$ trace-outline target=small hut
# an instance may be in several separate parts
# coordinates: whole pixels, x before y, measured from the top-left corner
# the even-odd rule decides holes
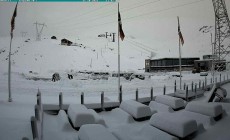
[[[72,45],[73,42],[70,41],[66,39],[62,39],[61,41],[61,45],[65,45],[69,46]]]
[[[57,39],[56,36],[52,36],[51,39],[55,39],[56,40]]]

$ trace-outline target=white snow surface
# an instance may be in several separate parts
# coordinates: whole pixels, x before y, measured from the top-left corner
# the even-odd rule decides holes
[[[58,93],[63,92],[63,104],[73,104],[80,103],[80,93],[85,92],[85,103],[100,103],[100,95],[101,91],[105,91],[105,103],[110,101],[117,102],[118,99],[117,77],[111,77],[107,80],[96,80],[90,79],[91,74],[81,74],[76,72],[85,70],[90,71],[99,71],[110,72],[117,71],[117,44],[109,43],[105,46],[106,40],[99,40],[95,39],[91,41],[83,39],[76,43],[83,43],[86,47],[86,49],[75,46],[64,46],[60,45],[60,40],[43,39],[40,43],[31,38],[28,42],[24,42],[29,38],[14,38],[12,44],[12,74],[11,89],[13,102],[8,102],[8,61],[6,59],[8,55],[10,38],[0,38],[0,113],[0,140],[21,140],[23,136],[32,139],[30,117],[34,115],[34,105],[37,103],[36,96],[38,89],[42,92],[42,103],[49,104],[58,104]],[[154,87],[154,95],[162,95],[164,85],[166,85],[166,93],[172,93],[174,90],[174,81],[177,80],[177,88],[179,88],[179,77],[173,77],[171,73],[167,72],[160,72],[148,74],[144,73],[143,70],[138,70],[144,68],[144,59],[148,58],[149,54],[140,53],[124,43],[121,48],[121,71],[140,73],[146,75],[145,80],[135,79],[131,81],[121,78],[121,82],[123,89],[123,100],[134,99],[136,88],[139,90],[139,97],[150,97],[150,88]],[[146,121],[142,123],[136,122],[128,115],[117,109],[110,112],[103,112],[98,115],[105,120],[106,125],[109,124],[109,130],[115,129],[128,124],[128,128],[136,129],[140,126],[141,130],[131,130],[130,134],[135,134],[135,132],[142,132],[142,136],[146,136],[146,139],[152,139],[150,125],[146,126]],[[209,130],[196,137],[196,139],[217,139],[216,130],[220,130],[225,135],[220,135],[223,140],[228,139],[230,136],[228,132],[230,119],[229,118],[230,108],[228,103],[222,103],[223,108],[228,114],[214,125],[206,127]],[[191,88],[192,81],[195,83],[206,80],[198,74],[194,74],[186,71],[182,73],[182,83],[186,83]],[[62,116],[45,115],[47,127],[53,135],[58,133],[49,127],[49,123],[56,123]],[[51,77],[54,72],[58,72],[61,76],[61,80],[56,82],[51,82]],[[68,126],[67,133],[71,133],[71,137],[77,137],[72,129]],[[73,80],[67,79],[67,73],[71,73],[75,76]],[[210,72],[207,78],[208,85],[210,83],[211,75]],[[222,86],[230,91],[229,84]],[[65,134],[58,134],[56,137],[62,138]],[[216,73],[216,77],[219,79],[219,73]],[[224,72],[222,75],[223,76],[230,72]],[[113,52],[108,48],[114,48]],[[145,130],[149,130],[148,134]],[[157,134],[161,134],[160,130]],[[230,98],[228,93],[227,98]],[[169,136],[170,139],[175,139]],[[39,80],[32,80],[37,78]],[[48,139],[50,138],[48,134]],[[92,57],[92,66],[91,64]]]

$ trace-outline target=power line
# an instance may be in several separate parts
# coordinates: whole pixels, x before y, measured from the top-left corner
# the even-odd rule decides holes
[[[68,20],[70,20],[74,18],[78,18],[86,15],[92,13],[101,9],[111,4],[111,3],[104,5],[92,10],[86,12],[79,15],[75,15],[71,17],[67,17],[67,18],[60,21],[54,24],[60,24],[67,21]]]
[[[80,18],[82,16],[86,15],[90,13],[95,13],[95,11],[97,11],[103,8],[108,5],[110,4],[108,4],[103,6],[102,6],[98,8],[85,13],[84,12],[81,16],[80,14]],[[105,16],[106,18],[107,17],[111,15],[117,14],[118,13],[113,11],[115,10],[112,10],[107,13],[110,13],[112,12],[112,14]],[[140,5],[138,4],[143,3],[143,1],[138,3],[132,4],[135,5]],[[67,20],[65,19],[66,20],[62,20],[61,23],[65,22]],[[60,23],[61,22],[58,22],[53,25],[56,25]],[[78,18],[79,18],[79,15],[78,17],[77,15],[75,16],[74,17]],[[72,18],[69,17],[68,19],[72,19],[73,18],[72,16]],[[104,17],[104,16],[103,15],[102,19]],[[154,2],[149,2],[152,3]],[[150,0],[146,0],[148,1]],[[149,4],[148,2],[147,4]]]
[[[141,17],[152,14],[159,13],[170,10],[180,7],[182,7],[190,5],[204,1],[206,0],[200,0],[192,2],[179,5],[170,7],[168,8],[156,11],[154,11],[142,14],[139,15],[126,18],[123,18],[122,21],[126,21],[127,22],[129,20],[131,20],[135,18]],[[108,24],[115,23],[118,21],[116,20],[112,21],[99,24],[86,26],[76,27],[78,28],[71,28],[72,30],[72,32],[77,32],[75,31],[77,30],[73,31],[75,29],[79,29],[88,28],[86,29],[90,28],[93,28],[101,26]],[[65,30],[64,28],[63,30]]]
[[[141,51],[147,51],[142,53],[144,53],[149,55],[150,53],[150,51],[145,50],[135,45],[130,42],[127,42],[134,47],[135,47],[136,50]]]
[[[140,7],[154,3],[161,1],[162,0],[158,0],[154,1],[151,1],[147,3],[142,4],[128,9],[120,10],[123,12],[132,10]],[[143,3],[143,2],[142,1],[142,3]]]
[[[142,43],[132,40],[128,39],[131,41],[135,43],[140,46],[142,46],[146,48],[151,49],[155,51],[156,51],[156,50]]]
[[[87,22],[94,21],[108,17],[112,17],[110,16],[118,14],[116,13],[118,12],[113,12],[113,13],[105,15],[106,16],[99,16],[95,18],[88,19],[88,20],[75,23],[70,24],[57,26],[57,27],[61,28],[60,27],[68,26],[67,25],[70,27],[71,26],[75,26],[79,24]],[[151,1],[137,6],[121,10],[119,10],[123,12],[128,11],[141,7],[151,4],[161,1],[159,0],[155,1]],[[57,25],[56,23],[55,25]]]
[[[126,41],[136,46],[137,47],[142,49],[148,52],[155,52],[152,50],[150,50],[143,47],[139,46],[127,39],[126,40]]]
[[[128,18],[122,19],[125,20],[129,20],[134,18],[141,17],[152,14],[159,13],[173,9],[180,7],[184,7],[185,6],[190,5],[204,1],[206,0],[199,0],[197,1],[192,2],[179,5],[175,6],[160,10],[149,12],[135,16],[133,16]]]

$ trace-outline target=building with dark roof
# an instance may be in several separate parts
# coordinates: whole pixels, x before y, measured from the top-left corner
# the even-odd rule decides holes
[[[162,71],[179,71],[179,66],[180,68],[179,62],[179,58],[163,58],[159,59],[146,59],[145,62],[145,72]],[[200,58],[196,57],[192,58],[181,58],[181,62],[182,70],[192,70],[194,67],[194,61],[196,60],[200,60]]]
[[[57,37],[56,36],[52,36],[51,39],[55,39],[56,41]]]
[[[69,46],[72,45],[73,42],[70,41],[66,39],[62,39],[61,41],[61,45],[65,45]]]

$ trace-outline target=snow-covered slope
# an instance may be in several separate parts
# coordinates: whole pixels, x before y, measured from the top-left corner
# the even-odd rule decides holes
[[[36,41],[32,38],[21,38],[13,38],[12,47],[12,72],[20,72],[27,73],[30,71],[36,72],[39,74],[46,74],[55,72],[70,71],[72,70],[77,71],[81,70],[98,71],[117,71],[118,60],[117,53],[117,43],[109,42],[108,40],[96,37],[95,38],[78,40],[76,41],[78,45],[76,46],[68,46],[60,45],[61,41],[59,40],[51,40],[50,37],[40,41]],[[150,56],[150,53],[143,53],[140,51],[133,48],[129,45],[121,44],[121,71],[137,71],[144,68],[144,60]],[[0,38],[0,51],[1,49],[0,59],[1,71],[6,72],[8,67],[8,58],[9,46],[10,38]]]

